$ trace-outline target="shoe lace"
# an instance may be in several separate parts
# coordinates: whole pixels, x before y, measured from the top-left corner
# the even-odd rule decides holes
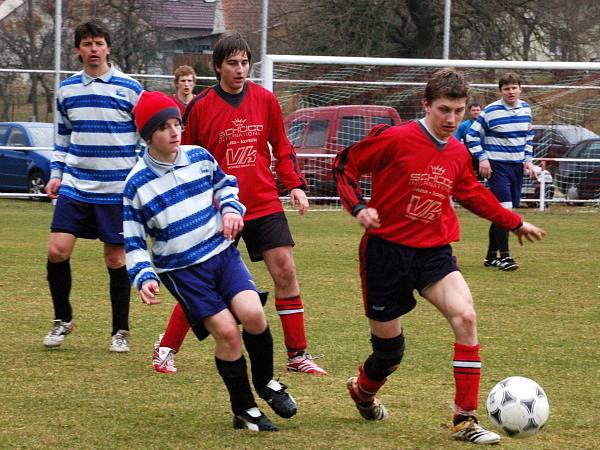
[[[313,355],[309,353],[304,353],[302,356],[306,359],[313,361],[317,359],[325,357],[324,353],[319,354],[317,355]]]
[[[127,337],[119,333],[118,333],[114,335],[113,340],[114,345],[119,346],[123,346],[127,345]]]
[[[66,330],[66,327],[61,323],[57,323],[53,325],[49,333],[52,336],[59,336],[63,334]]]

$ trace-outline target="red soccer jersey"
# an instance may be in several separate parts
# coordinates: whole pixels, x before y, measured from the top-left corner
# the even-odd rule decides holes
[[[297,165],[295,152],[285,133],[280,106],[273,94],[255,83],[247,81],[242,92],[238,94],[227,94],[217,85],[204,91],[194,98],[187,108],[182,143],[201,145],[211,152],[225,172],[237,177],[240,190],[239,197],[247,209],[245,219],[250,220],[284,210],[278,195],[277,186],[271,170],[271,151],[275,162],[275,169],[279,178],[288,190],[295,188],[305,188],[306,183]]]
[[[180,111],[181,117],[183,118],[185,111],[188,105],[188,103],[184,103],[178,98],[177,94],[173,94],[172,97],[175,101]]]
[[[417,248],[428,248],[444,245],[460,239],[460,229],[458,219],[450,201],[451,195],[462,205],[476,214],[493,222],[506,229],[515,229],[521,222],[520,216],[501,206],[493,195],[475,179],[471,165],[471,158],[460,142],[453,137],[444,145],[440,145],[417,121],[404,125],[391,127],[378,134],[366,138],[338,155],[334,164],[339,194],[344,207],[351,212],[364,203],[358,182],[362,174],[372,173],[372,197],[367,206],[378,210],[381,227],[367,230],[372,234],[396,243]]]

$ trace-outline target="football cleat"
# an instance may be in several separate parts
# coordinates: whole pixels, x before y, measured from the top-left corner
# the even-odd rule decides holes
[[[505,257],[500,260],[498,265],[498,269],[504,271],[512,271],[517,270],[519,266],[517,262],[514,259],[510,257]]]
[[[173,374],[177,373],[177,369],[175,363],[175,354],[174,350],[168,347],[162,347],[158,346],[160,347],[154,349],[153,358],[153,366],[155,371],[162,373],[166,373]]]
[[[286,418],[290,418],[296,414],[297,410],[297,404],[295,400],[287,391],[287,386],[275,380],[271,380],[267,385],[261,388],[257,389],[257,393],[262,399],[266,401],[274,412],[281,417]]]
[[[296,372],[300,372],[312,374],[317,375],[327,375],[326,371],[314,362],[314,360],[319,358],[324,355],[313,356],[308,353],[303,352],[288,359],[287,368],[288,371]]]
[[[501,438],[498,434],[487,430],[478,424],[477,418],[473,416],[468,416],[463,420],[454,425],[452,429],[452,436],[456,439],[470,442],[476,444],[480,444],[484,445],[489,444],[495,444],[499,442]]]
[[[389,417],[389,413],[387,409],[377,398],[373,398],[373,400],[365,402],[361,400],[358,391],[358,381],[357,377],[352,377],[347,380],[347,387],[351,397],[354,402],[357,409],[362,417],[367,420],[387,420]]]
[[[51,330],[48,333],[43,340],[43,344],[45,347],[52,348],[59,347],[63,343],[65,336],[69,334],[73,331],[74,327],[73,321],[69,322],[64,322],[60,320],[54,320]]]
[[[130,333],[126,330],[118,330],[117,333],[112,336],[111,341],[111,345],[109,349],[111,352],[122,353],[130,351],[129,343],[129,339]]]
[[[248,429],[252,431],[260,432],[262,431],[271,432],[278,431],[277,427],[257,408],[253,407],[245,411],[241,414],[233,417],[233,425],[234,429]]]
[[[485,258],[483,262],[484,267],[499,267],[500,263],[500,259],[498,258],[490,258],[492,259]]]

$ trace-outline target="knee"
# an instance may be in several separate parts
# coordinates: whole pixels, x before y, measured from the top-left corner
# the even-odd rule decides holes
[[[244,329],[248,332],[252,334],[259,334],[263,332],[266,328],[267,324],[263,309],[262,308],[259,310],[254,310],[248,313],[240,320],[242,324]]]
[[[222,324],[214,329],[212,331],[213,338],[219,343],[226,346],[231,350],[241,349],[241,343],[240,332],[237,324],[233,323],[228,323],[226,324]]]
[[[282,262],[277,268],[273,274],[275,283],[282,285],[288,286],[294,284],[296,280],[296,268],[293,260],[289,259]]]
[[[396,370],[403,358],[405,347],[405,342],[404,335],[401,334],[393,338],[385,339],[372,335],[371,340],[373,352],[365,362],[364,369],[368,377],[374,380],[383,380]]]
[[[124,249],[116,248],[117,249],[106,250],[104,255],[105,263],[108,268],[115,269],[125,266],[125,256]]]
[[[50,242],[48,249],[48,260],[53,263],[57,263],[65,261],[70,258],[70,252],[69,247],[61,245],[55,242]]]
[[[475,310],[472,308],[468,308],[463,311],[456,317],[455,321],[456,325],[461,331],[470,333],[475,331],[477,326],[477,318]]]

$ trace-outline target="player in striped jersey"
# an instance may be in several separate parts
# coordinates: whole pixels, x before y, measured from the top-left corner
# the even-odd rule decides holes
[[[519,206],[524,172],[533,178],[534,174],[532,159],[532,141],[533,135],[531,110],[528,104],[520,99],[521,85],[519,76],[515,73],[510,72],[503,75],[499,80],[501,99],[486,106],[468,131],[466,137],[467,145],[474,158],[479,161],[479,173],[481,177],[488,180],[488,187],[505,208],[511,209]],[[517,262],[510,256],[508,231],[492,223],[489,230],[489,244],[484,266],[489,267],[497,267],[501,270],[512,271],[518,268]]]
[[[56,115],[58,126],[51,168],[51,178],[46,187],[47,196],[57,201],[52,221],[48,251],[47,274],[55,315],[53,325],[43,342],[46,347],[58,347],[73,329],[72,308],[69,300],[71,285],[70,259],[77,238],[94,239],[99,238],[104,244],[104,258],[109,272],[112,313],[112,334],[110,350],[114,352],[129,352],[129,320],[130,288],[127,275],[122,233],[122,196],[125,178],[135,163],[138,138],[132,112],[142,90],[140,83],[121,72],[108,62],[111,49],[110,34],[100,21],[93,20],[77,26],[74,36],[75,48],[84,69],[63,81],[57,93]]]
[[[243,341],[250,357],[253,383],[257,392],[280,417],[291,418],[296,412],[296,404],[284,385],[273,379],[273,340],[252,278],[233,242],[243,228],[245,208],[239,201],[236,177],[223,172],[213,156],[204,148],[197,146],[181,146],[181,116],[174,99],[159,92],[144,92],[134,111],[139,131],[149,147],[127,178],[124,194],[124,230],[128,272],[132,283],[139,291],[143,304],[157,304],[160,279],[181,306],[193,330],[201,330],[200,340],[207,329],[214,338],[216,366],[228,390],[231,402],[234,428],[244,428],[256,431],[274,431],[278,430],[257,407],[250,386],[236,318],[243,324]],[[147,236],[152,239],[152,265],[146,243]]]

